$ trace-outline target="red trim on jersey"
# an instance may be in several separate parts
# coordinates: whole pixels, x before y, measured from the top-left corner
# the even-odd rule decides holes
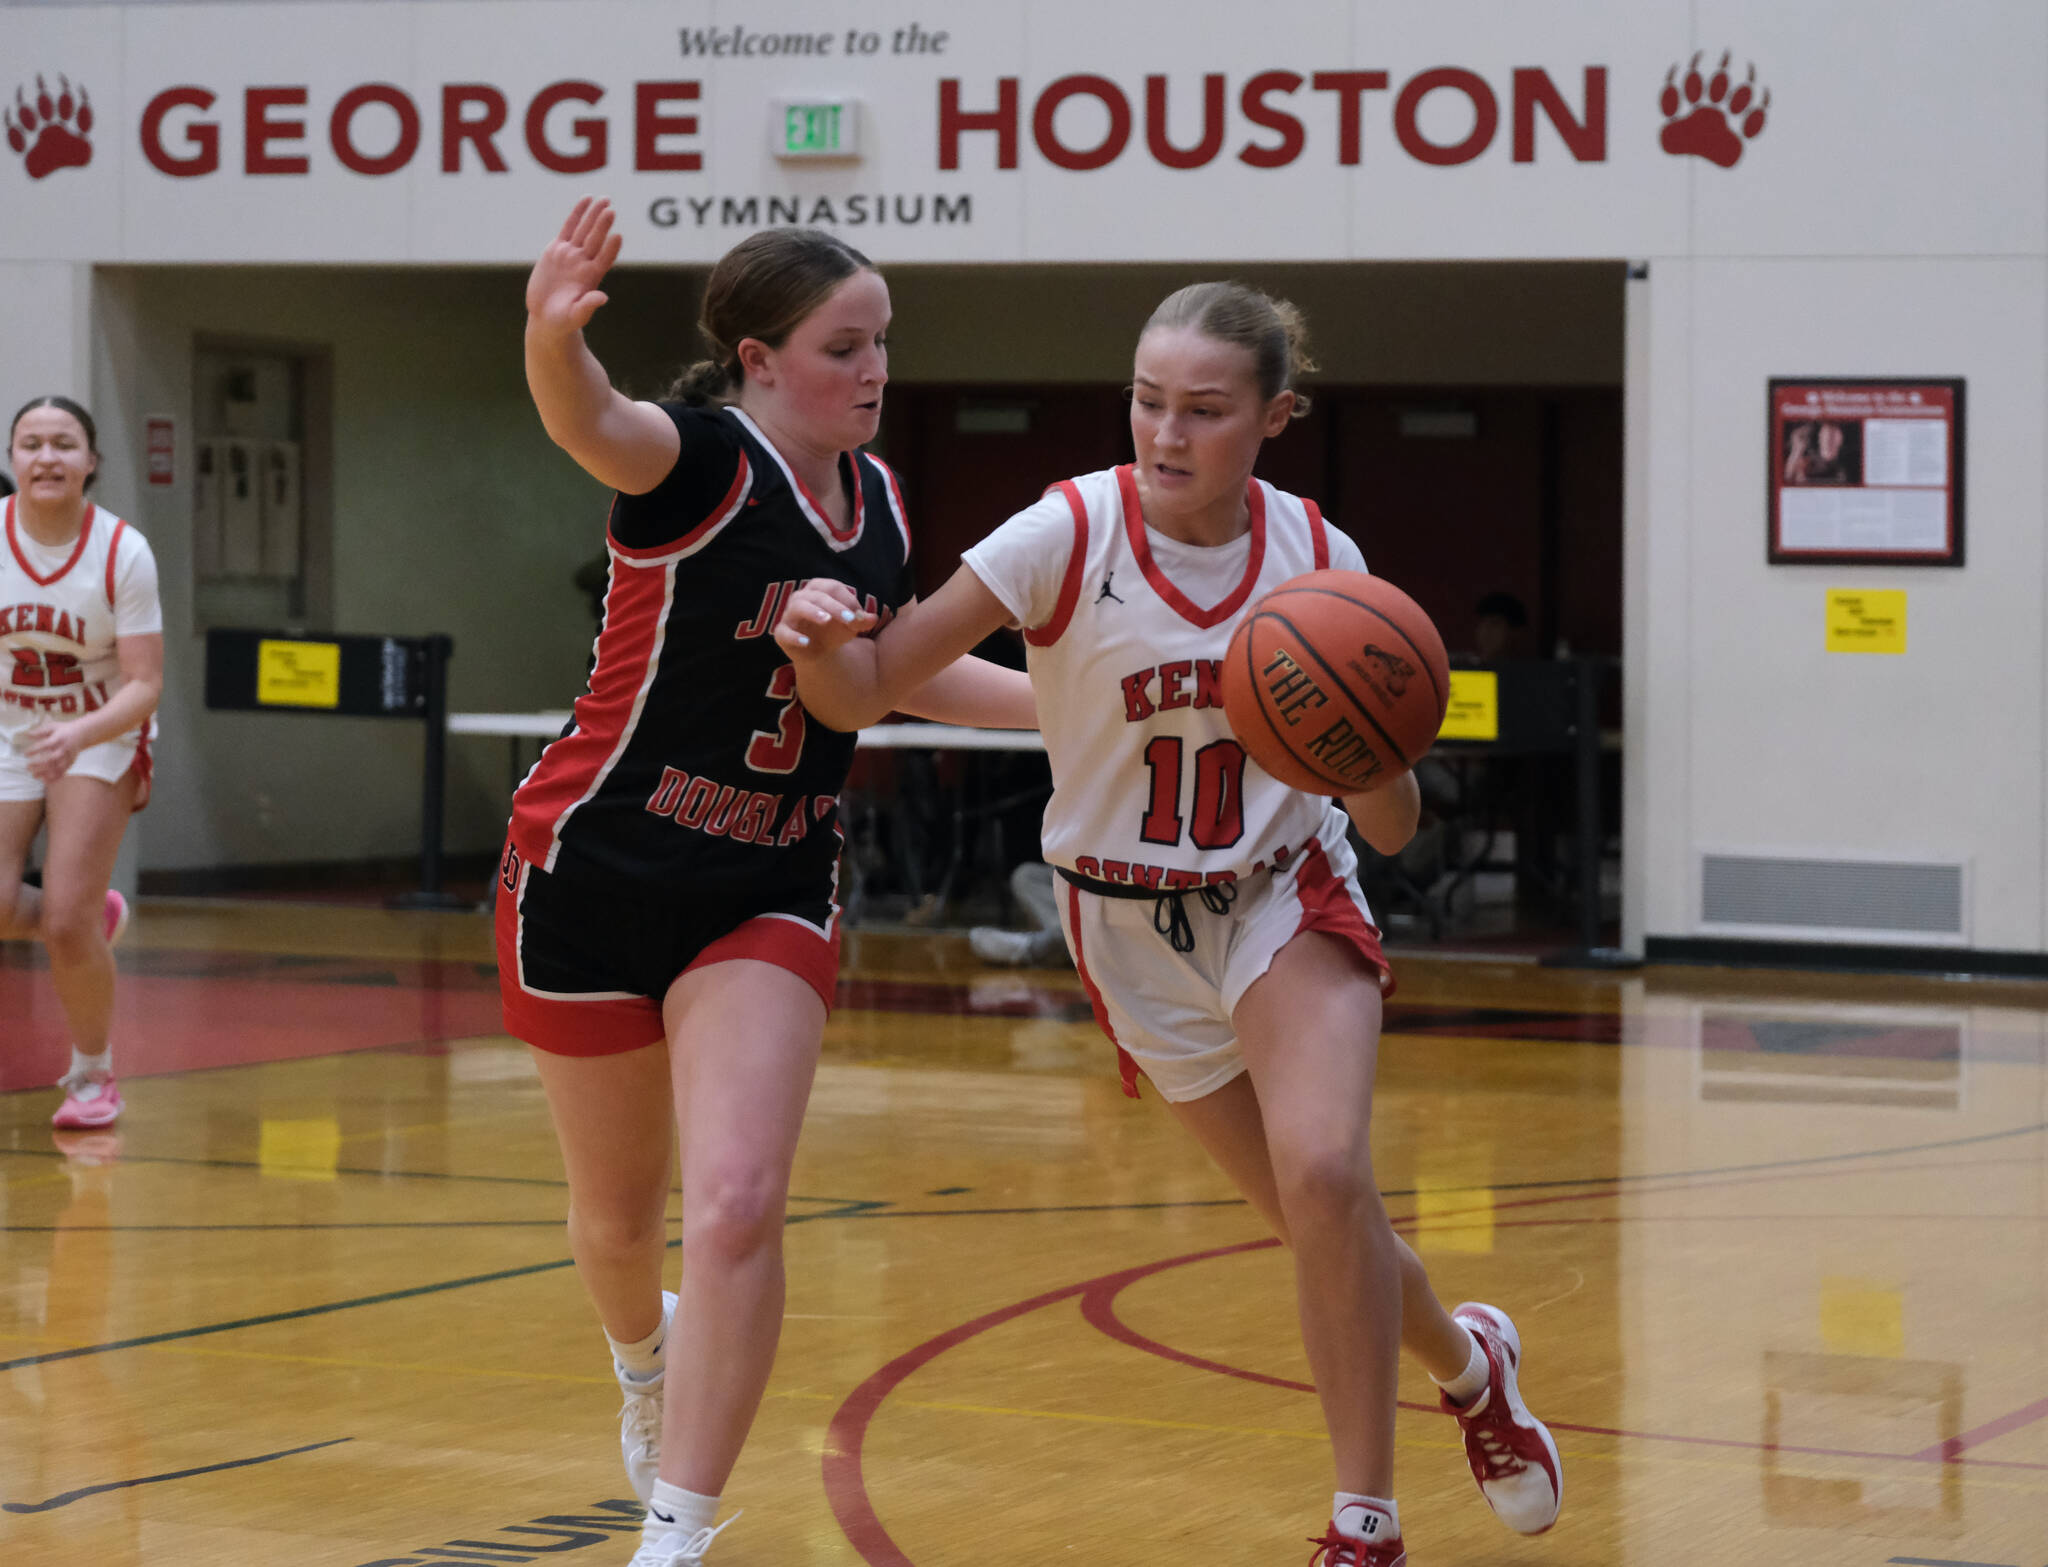
[[[1330,551],[1326,523],[1316,503],[1304,497],[1297,497],[1305,509],[1311,528],[1313,568],[1318,571],[1327,569],[1330,564]]]
[[[1128,542],[1145,577],[1162,600],[1193,625],[1201,629],[1211,629],[1231,619],[1242,608],[1261,573],[1266,546],[1266,520],[1263,488],[1257,480],[1247,482],[1251,541],[1244,574],[1238,585],[1219,603],[1205,610],[1191,602],[1157,565],[1149,549],[1140,496],[1136,488],[1134,465],[1124,465],[1116,470]]]
[[[607,595],[604,625],[598,639],[590,690],[574,704],[572,732],[548,745],[534,769],[515,793],[509,834],[522,859],[551,870],[561,833],[575,809],[594,795],[630,739],[660,658],[675,567],[673,563],[663,569],[614,572]]]
[[[1024,630],[1025,641],[1034,646],[1049,646],[1056,643],[1067,627],[1079,600],[1089,544],[1089,526],[1086,505],[1074,483],[1068,479],[1051,486],[1063,493],[1073,518],[1074,534],[1069,559],[1053,614],[1042,628]]]
[[[1082,931],[1081,890],[1069,882],[1066,886],[1069,919],[1076,970],[1084,986],[1097,1025],[1117,1050],[1123,1092],[1128,1098],[1141,1098],[1138,1083],[1144,1072],[1137,1062],[1118,1042],[1101,993],[1087,967]]]
[[[618,503],[616,495],[607,520],[607,545],[613,552],[629,560],[650,563],[664,560],[673,555],[690,551],[698,547],[736,515],[751,485],[751,469],[745,450],[740,450],[737,470],[729,490],[707,518],[675,540],[648,548],[632,548],[621,543],[611,531],[611,516],[615,515]]]
[[[1301,853],[1295,874],[1295,889],[1303,910],[1296,935],[1317,930],[1343,941],[1359,952],[1377,973],[1382,996],[1392,996],[1397,985],[1383,950],[1379,931],[1370,924],[1354,895],[1349,880],[1335,877],[1322,842],[1312,840]]]
[[[17,563],[25,574],[40,587],[51,586],[66,575],[79,560],[87,546],[98,509],[95,505],[88,503],[83,523],[71,555],[49,578],[38,574],[23,554],[18,539],[16,527],[16,496],[9,496],[6,501],[5,518],[5,529],[9,546]]]
[[[785,970],[807,983],[818,994],[829,1015],[835,1000],[840,954],[840,940],[836,914],[827,937],[815,926],[794,916],[759,915],[705,947],[684,969],[685,974],[716,963],[735,960],[756,960]]]
[[[804,505],[829,534],[833,541],[848,546],[860,537],[864,524],[864,496],[859,471],[852,453],[841,453],[841,459],[844,467],[835,469],[850,478],[852,517],[851,525],[845,531],[835,525],[826,509],[809,490],[792,466],[788,473]]]
[[[647,997],[609,997],[578,1000],[536,996],[525,991],[519,982],[518,907],[528,866],[521,865],[521,884],[517,894],[499,886],[494,913],[494,930],[502,1014],[506,1033],[553,1055],[588,1057],[618,1054],[663,1042],[666,1038],[659,1002]]]
[[[116,590],[115,581],[118,550],[122,534],[128,525],[125,519],[118,519],[116,523],[108,548],[105,575],[105,590],[110,609],[115,607]]]
[[[792,488],[800,505],[815,526],[836,548],[844,550],[859,540],[864,526],[864,498],[860,471],[853,452],[841,452],[840,458],[845,467],[834,470],[851,476],[852,520],[849,529],[841,530],[832,523],[828,515],[786,459],[754,421],[739,408],[729,406],[727,411],[774,457]]]
[[[912,535],[898,479],[893,469],[885,462],[869,453],[863,453],[864,458],[879,470],[885,481],[897,523],[903,538],[905,561],[909,560],[912,548]]]
[[[150,746],[150,721],[145,719],[138,741],[136,754],[129,771],[137,778],[137,785],[135,798],[131,806],[131,814],[141,811],[149,804],[153,788],[153,757]]]

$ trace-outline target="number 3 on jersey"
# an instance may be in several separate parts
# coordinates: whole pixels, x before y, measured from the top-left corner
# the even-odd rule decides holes
[[[776,732],[754,731],[746,753],[747,764],[755,772],[786,775],[796,769],[804,742],[806,717],[797,695],[796,671],[791,663],[778,667],[767,690],[767,697],[785,703],[778,715]]]
[[[1195,787],[1192,808],[1186,826],[1187,837],[1200,849],[1222,849],[1236,844],[1243,835],[1243,793],[1244,749],[1234,740],[1218,740],[1199,748],[1194,757]],[[1149,844],[1176,845],[1182,841],[1183,821],[1180,811],[1183,741],[1177,736],[1157,736],[1147,744],[1144,757],[1151,774],[1149,805],[1141,820],[1140,837]]]

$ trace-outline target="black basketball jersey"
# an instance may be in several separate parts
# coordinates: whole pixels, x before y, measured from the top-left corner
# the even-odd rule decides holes
[[[825,576],[846,583],[885,620],[908,601],[910,535],[898,485],[887,466],[863,452],[843,455],[839,474],[851,497],[851,526],[840,532],[752,420],[736,408],[706,409],[664,404],[682,441],[677,465],[647,495],[615,497],[608,529],[610,579],[591,682],[563,736],[550,744],[514,796],[510,838],[523,859],[553,873],[596,872],[717,889],[760,882],[833,884],[840,847],[836,805],[854,754],[854,737],[812,721],[797,699],[794,670],[771,635],[787,596],[806,579]]]

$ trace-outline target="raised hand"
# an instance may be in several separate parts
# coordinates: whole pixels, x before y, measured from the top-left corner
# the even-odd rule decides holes
[[[549,332],[565,334],[582,330],[608,297],[598,286],[619,255],[622,239],[614,230],[616,214],[608,199],[584,197],[576,203],[555,240],[543,251],[530,276],[525,297],[531,323]]]
[[[790,596],[772,632],[777,643],[794,662],[825,657],[856,637],[873,630],[879,617],[863,609],[850,586],[832,579],[813,578]]]

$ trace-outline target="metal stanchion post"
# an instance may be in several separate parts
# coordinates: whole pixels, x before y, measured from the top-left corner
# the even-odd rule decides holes
[[[452,637],[435,635],[420,640],[425,727],[421,835],[421,886],[417,891],[400,894],[391,900],[393,908],[434,910],[469,910],[472,904],[442,890],[442,864],[446,777],[447,663],[453,649]]]
[[[1573,662],[1574,705],[1572,727],[1575,791],[1575,855],[1577,864],[1578,946],[1545,960],[1550,966],[1611,969],[1639,967],[1640,959],[1620,949],[1601,945],[1601,871],[1603,839],[1600,811],[1601,739],[1599,725],[1599,662],[1582,658]]]

